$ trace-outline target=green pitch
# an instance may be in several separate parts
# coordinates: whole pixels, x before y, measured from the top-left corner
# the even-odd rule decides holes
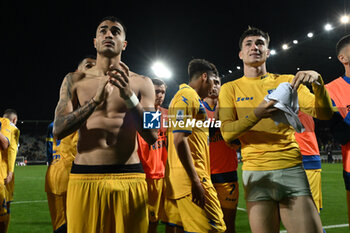
[[[15,192],[14,201],[11,205],[11,219],[9,233],[43,233],[52,232],[51,222],[44,189],[46,166],[28,166],[24,167],[15,167]],[[322,223],[326,228],[327,233],[338,233],[349,232],[348,227],[340,227],[336,225],[347,224],[347,218],[346,195],[342,175],[342,165],[338,163],[334,164],[328,164],[322,163],[322,170],[323,209],[321,212]],[[243,187],[240,181],[240,189],[239,209],[237,213],[236,227],[237,233],[241,233],[250,232],[243,194]],[[159,225],[159,232],[165,232],[164,225]],[[241,179],[241,172],[239,172],[239,182]]]

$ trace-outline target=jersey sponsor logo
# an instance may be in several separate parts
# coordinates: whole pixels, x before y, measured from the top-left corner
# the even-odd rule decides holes
[[[267,91],[268,93],[269,94],[270,94],[275,90],[277,89],[271,89]]]
[[[153,112],[149,111],[145,111],[143,115],[143,128],[146,129],[160,129],[161,125],[161,115],[160,111]]]
[[[237,98],[236,102],[245,101],[253,100],[254,97],[237,97]]]

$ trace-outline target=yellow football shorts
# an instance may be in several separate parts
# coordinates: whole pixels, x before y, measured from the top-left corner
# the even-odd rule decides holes
[[[152,222],[158,222],[159,218],[159,213],[163,211],[164,205],[164,193],[163,195],[164,190],[164,186],[165,184],[164,179],[154,179],[146,178],[148,193],[148,202],[147,204],[149,216],[149,221]]]
[[[8,203],[6,197],[7,196],[8,196],[6,189],[4,185],[5,184],[0,183],[0,222],[7,221],[9,218],[9,210],[7,205]]]
[[[321,169],[314,169],[312,170],[305,170],[309,183],[313,199],[317,208],[319,214],[322,207],[322,199],[321,180]]]
[[[223,218],[223,214],[221,208],[217,195],[215,188],[204,184],[204,187],[206,191],[206,200],[205,204],[204,209],[201,208],[192,201],[192,193],[186,196],[178,199],[171,199],[165,198],[164,206],[165,212],[164,220],[162,216],[162,221],[170,225],[175,226],[183,227],[185,232],[225,232],[226,228]]]
[[[117,167],[128,167],[134,165],[105,165],[97,166],[77,165],[73,164],[72,172],[69,177],[67,196],[67,221],[68,233],[76,233],[80,232],[89,233],[115,233],[119,232],[132,233],[147,233],[149,223],[147,209],[147,186],[144,173],[117,173],[120,171],[129,169],[120,169]],[[92,170],[88,173],[82,174],[81,170]],[[136,165],[141,167],[142,171],[142,164]]]
[[[53,227],[54,232],[62,228],[66,228],[66,193],[60,195],[49,193],[47,193],[47,197],[50,214],[51,218],[51,222]]]
[[[213,184],[217,192],[218,198],[220,202],[222,208],[229,209],[237,209],[239,193],[239,187],[238,182],[230,182],[226,183],[215,183]]]

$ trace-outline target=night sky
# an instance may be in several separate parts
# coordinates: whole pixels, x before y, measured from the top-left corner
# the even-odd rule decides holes
[[[89,1],[79,2],[49,1],[41,4],[31,1],[23,4],[19,1],[9,1],[1,3],[1,21],[2,69],[0,114],[7,108],[13,108],[17,110],[21,120],[52,120],[59,93],[59,88],[64,77],[67,73],[75,70],[79,61],[87,54],[97,54],[92,44],[98,22],[105,16],[112,15],[121,19],[126,26],[128,46],[126,51],[122,54],[122,59],[134,72],[154,77],[150,69],[153,61],[160,59],[167,63],[173,73],[173,80],[165,80],[169,87],[165,104],[169,103],[179,84],[187,81],[187,63],[194,58],[203,58],[213,62],[224,77],[223,82],[235,79],[242,75],[242,71],[235,68],[243,65],[238,57],[238,41],[241,34],[249,25],[257,27],[269,33],[271,38],[270,49],[277,49],[277,55],[270,57],[267,63],[268,72],[295,74],[298,69],[313,69],[321,73],[326,83],[342,75],[344,70],[335,57],[335,44],[343,36],[350,33],[350,25],[340,25],[339,18],[344,13],[350,13],[350,0],[317,1],[279,1],[275,4],[270,1],[209,1],[188,1],[184,3],[177,1],[103,1],[95,2]],[[286,51],[281,50],[282,43],[290,43],[296,38],[300,43]],[[324,32],[323,27],[328,22],[336,28],[329,32]],[[311,39],[305,36],[310,31],[316,35]],[[233,70],[231,75],[227,70]]]

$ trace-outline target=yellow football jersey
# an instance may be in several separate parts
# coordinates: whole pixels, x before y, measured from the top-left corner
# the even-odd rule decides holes
[[[9,145],[7,149],[1,151],[1,164],[0,162],[1,176],[2,180],[6,178],[8,174],[8,170],[9,171],[13,172],[14,170],[15,161],[18,149],[19,133],[19,131],[15,125],[11,123],[9,119],[5,118],[0,118],[1,126],[1,133],[8,139],[9,143]]]
[[[219,97],[219,115],[222,122],[221,129],[222,135],[226,142],[230,142],[237,138],[241,141],[242,146],[243,170],[271,170],[282,169],[295,166],[301,163],[301,156],[298,145],[295,140],[294,134],[294,130],[291,126],[281,123],[276,125],[271,118],[266,118],[259,121],[254,113],[254,109],[261,103],[265,96],[275,89],[281,82],[291,82],[294,77],[293,75],[280,75],[267,73],[266,75],[260,77],[252,78],[243,77],[237,80],[226,83],[222,86]],[[300,110],[314,117],[321,118],[327,118],[332,112],[331,101],[322,81],[321,86],[313,85],[313,90],[320,98],[316,99],[306,86],[302,85],[298,88],[298,99]]]
[[[63,140],[58,140],[54,139],[53,141],[52,160],[50,166],[49,166],[46,174],[45,191],[51,193],[55,194],[60,195],[66,192],[69,178],[69,174],[77,151],[78,132],[77,131],[67,136]]]
[[[186,132],[191,134],[188,137],[188,141],[195,169],[201,181],[206,181],[210,182],[210,165],[208,141],[209,134],[208,127],[203,127],[202,123],[207,120],[206,112],[199,96],[195,90],[186,84],[181,84],[178,91],[171,101],[168,111],[169,122],[168,143],[168,165],[166,169],[166,188],[167,196],[171,199],[177,199],[191,193],[191,182],[177,154],[174,143],[174,133],[179,132]]]
[[[77,153],[77,142],[79,137],[78,135],[78,131],[75,131],[75,132],[67,136],[61,140],[58,140],[54,138],[53,145],[53,159],[51,163],[52,164],[53,164],[62,159],[71,162],[74,160],[75,156]]]

